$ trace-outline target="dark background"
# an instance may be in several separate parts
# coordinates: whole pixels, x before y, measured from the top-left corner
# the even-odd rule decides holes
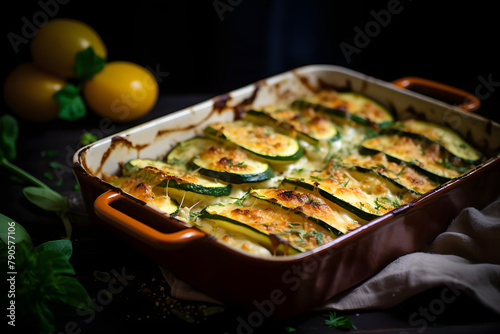
[[[417,76],[435,80],[475,93],[477,89],[488,97],[482,100],[481,114],[500,122],[500,77],[498,37],[500,31],[498,11],[485,1],[466,2],[417,0],[400,0],[401,12],[390,17],[390,22],[347,60],[340,47],[342,43],[356,46],[356,32],[376,23],[372,11],[379,13],[395,1],[321,1],[270,0],[142,1],[68,0],[54,8],[55,0],[5,2],[1,12],[2,48],[1,83],[15,66],[31,59],[28,45],[19,45],[19,52],[15,52],[7,37],[9,33],[22,34],[24,20],[31,22],[45,12],[40,4],[51,4],[55,17],[78,19],[91,25],[101,36],[108,49],[108,60],[128,60],[157,71],[170,73],[158,84],[162,95],[154,109],[143,119],[128,124],[112,125],[115,132],[279,73],[304,65],[321,63],[339,65],[387,81],[407,76]],[[239,311],[231,309],[202,323],[189,325],[171,315],[166,319],[154,317],[153,296],[157,289],[148,294],[137,293],[143,284],[162,278],[157,266],[90,225],[86,215],[73,214],[73,261],[79,280],[94,297],[104,284],[95,278],[94,270],[106,271],[123,268],[137,277],[124,292],[89,324],[83,323],[82,316],[68,318],[78,321],[84,332],[116,333],[129,332],[151,332],[157,322],[171,332],[234,332]],[[62,194],[82,205],[71,168],[71,158],[79,147],[82,130],[98,129],[100,118],[90,113],[86,118],[70,123],[59,120],[43,125],[20,121],[17,164]],[[65,233],[58,217],[29,203],[22,193],[25,184],[13,182],[9,174],[0,170],[0,212],[17,221],[27,229],[36,244],[61,237]],[[464,294],[457,302],[451,305],[425,333],[498,333],[499,317]],[[419,295],[392,309],[347,313],[361,330],[367,333],[416,331],[407,320],[411,314],[440,296],[442,289],[438,288]],[[343,332],[324,326],[324,312],[311,312],[286,323],[272,323],[259,329],[258,333],[282,333],[285,326],[297,327],[297,332]],[[65,168],[58,174],[48,164],[55,161]],[[57,157],[43,156],[44,150],[58,150]],[[217,11],[213,4],[228,4],[230,9]],[[55,178],[49,181],[43,174],[49,170]],[[64,327],[67,318],[58,321],[58,330]],[[485,80],[491,82],[490,90],[483,86]],[[1,114],[8,111],[2,101]],[[145,316],[153,317],[147,322],[143,321]]]
[[[399,0],[400,13],[392,15],[388,24],[373,35],[368,42],[347,60],[339,44],[346,43],[355,46],[356,28],[364,31],[374,20],[373,11],[378,13],[397,1],[346,1],[246,0],[168,1],[149,0],[139,1],[90,1],[74,0],[61,5],[54,0],[36,1],[19,1],[2,10],[3,37],[3,78],[16,64],[30,59],[28,45],[20,45],[16,54],[6,35],[10,32],[21,34],[23,16],[31,22],[44,11],[40,3],[49,3],[56,17],[67,17],[81,20],[91,25],[101,36],[108,49],[108,60],[128,60],[169,74],[160,84],[161,94],[182,94],[203,93],[217,95],[281,72],[303,65],[320,63],[340,65],[388,81],[407,76],[418,76],[439,81],[474,93],[481,83],[479,76],[498,84],[492,88],[488,99],[483,99],[481,113],[498,120],[500,73],[498,63],[500,52],[498,46],[499,14],[487,1],[459,2],[453,1]]]

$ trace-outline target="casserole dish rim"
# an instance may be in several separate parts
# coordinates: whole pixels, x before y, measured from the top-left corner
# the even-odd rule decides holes
[[[396,91],[400,94],[407,95],[453,111],[454,112],[484,121],[493,122],[494,126],[500,127],[497,123],[474,113],[467,112],[457,107],[431,97],[399,87],[389,82],[378,79],[341,66],[324,64],[313,64],[299,67],[252,83],[231,91],[226,94],[221,94],[187,107],[134,126],[103,138],[77,150],[73,156],[73,166],[80,169],[89,176],[98,179],[101,184],[109,190],[118,191],[130,199],[140,203],[141,201],[121,191],[87,169],[81,161],[81,157],[94,148],[107,145],[116,137],[126,138],[140,132],[177,118],[183,118],[206,108],[214,108],[214,104],[223,97],[236,101],[254,93],[263,85],[271,86],[279,83],[291,75],[300,77],[302,73],[310,71],[330,71],[339,72],[358,79],[363,82],[368,82]],[[292,255],[264,257],[244,252],[221,243],[226,248],[239,254],[264,260],[277,261],[293,261],[310,256],[345,242],[359,234],[365,233],[365,230],[373,228],[392,218],[396,215],[403,214],[421,202],[449,187],[455,187],[457,182],[475,173],[476,170],[481,169],[490,162],[500,159],[500,154],[489,158],[471,170],[456,178],[448,181],[411,202],[384,215],[369,221],[355,230],[343,235],[328,243],[302,253]],[[148,204],[149,208],[166,218],[170,222],[170,218],[178,225],[187,228],[196,228],[174,217],[168,217],[163,212]]]

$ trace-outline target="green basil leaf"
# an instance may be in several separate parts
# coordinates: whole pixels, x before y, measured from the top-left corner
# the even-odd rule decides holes
[[[14,160],[17,154],[16,147],[16,143],[18,136],[18,125],[16,120],[13,116],[9,115],[2,115],[0,118],[0,159]]]
[[[69,210],[69,203],[67,199],[61,195],[54,191],[48,188],[36,187],[27,187],[23,189],[23,193],[28,200],[32,203],[45,210],[55,212],[57,213],[62,212]]]
[[[82,118],[86,115],[86,109],[85,104],[80,94],[80,88],[72,84],[68,84],[52,96],[59,104],[59,112],[58,117],[63,120],[72,121]]]
[[[38,302],[34,307],[34,312],[38,318],[39,328],[39,333],[54,333],[55,327],[55,317],[53,313],[47,305],[43,302]]]
[[[50,250],[40,251],[36,250],[37,256],[37,260],[36,264],[37,268],[37,272],[47,272],[46,278],[57,275],[63,274],[72,275],[76,274],[74,269],[67,256],[60,252],[55,250]]]
[[[106,60],[96,55],[92,47],[88,47],[87,49],[83,50],[76,54],[75,61],[74,71],[77,77],[83,79],[89,80],[97,73],[101,71],[104,67],[106,63]]]
[[[58,240],[54,240],[48,241],[37,246],[36,248],[36,252],[42,252],[50,250],[59,252],[63,256],[68,259],[71,257],[72,253],[73,250],[71,241],[66,239],[62,239]]]
[[[90,310],[92,309],[90,301],[90,297],[85,289],[77,279],[73,277],[63,275],[59,275],[55,281],[55,285],[58,291],[58,299],[76,308]]]
[[[14,221],[10,218],[0,213],[0,251],[8,246],[8,240],[18,245],[23,242],[32,247],[32,241],[30,236],[24,228],[18,223]]]

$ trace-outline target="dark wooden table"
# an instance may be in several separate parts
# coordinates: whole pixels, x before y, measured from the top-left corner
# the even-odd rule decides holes
[[[95,312],[78,312],[57,318],[57,333],[144,333],[148,332],[181,333],[195,332],[226,333],[331,333],[343,331],[325,325],[327,311],[312,310],[294,318],[283,321],[267,319],[256,326],[247,326],[248,312],[234,307],[178,300],[170,296],[170,289],[157,265],[144,256],[94,225],[87,217],[71,168],[73,155],[80,146],[80,138],[83,131],[91,132],[102,138],[136,125],[202,101],[213,96],[201,94],[190,95],[161,96],[155,109],[143,119],[129,124],[114,124],[110,127],[99,128],[99,118],[91,113],[84,119],[73,123],[58,121],[42,125],[20,121],[20,137],[18,141],[18,156],[15,163],[44,181],[54,189],[70,199],[75,210],[72,215],[73,233],[72,239],[74,250],[71,260],[76,270],[78,278],[95,302]],[[440,298],[442,288],[438,287],[418,295],[391,309],[337,313],[351,317],[357,329],[350,332],[376,333],[500,333],[500,316],[487,309],[463,293],[436,314],[424,312],[434,300]],[[2,170],[0,174],[1,193],[0,212],[22,224],[30,234],[36,245],[49,240],[57,239],[64,235],[63,225],[57,217],[36,207],[25,199],[22,194],[23,185],[14,181]],[[117,289],[110,289],[110,280],[118,279],[121,283]],[[54,170],[49,163],[56,161],[62,168]],[[485,114],[490,117],[493,112],[486,110]]]

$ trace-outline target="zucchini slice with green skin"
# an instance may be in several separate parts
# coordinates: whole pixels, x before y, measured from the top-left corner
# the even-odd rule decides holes
[[[198,137],[179,143],[167,156],[167,162],[172,163],[176,163],[189,166],[192,169],[196,169],[200,174],[230,183],[239,184],[244,183],[259,182],[267,180],[274,176],[273,170],[267,163],[256,160],[245,151],[234,145],[230,145],[208,138]]]
[[[306,113],[290,109],[269,110],[272,108],[265,108],[262,110],[249,110],[246,114],[245,119],[255,123],[261,123],[282,129],[290,136],[305,140],[315,145],[320,141],[333,141],[339,139],[340,135],[336,127],[330,119],[313,110]]]
[[[370,169],[394,182],[399,185],[417,194],[421,195],[430,191],[436,188],[440,185],[438,182],[432,180],[422,173],[420,173],[410,166],[404,163],[398,163],[387,159],[386,155],[382,153],[379,153],[374,155],[365,155],[361,156],[357,155],[352,155],[347,157],[342,160],[342,164],[346,167],[349,167],[361,169]]]
[[[165,191],[157,188],[154,183],[148,182],[150,178],[144,178],[142,174],[139,173],[127,178],[117,178],[109,182],[118,187],[123,191],[152,206],[171,215],[177,214],[179,210],[179,204],[169,196],[166,195]]]
[[[134,175],[138,172],[145,179],[159,187],[164,188],[169,187],[205,195],[214,196],[226,196],[230,194],[231,189],[231,185],[218,182],[214,182],[205,177],[192,172],[188,173],[178,169],[162,161],[146,159],[135,159],[128,162],[123,166],[122,171],[124,176]]]
[[[382,152],[394,160],[403,162],[413,166],[437,182],[441,183],[457,177],[466,172],[469,168],[463,165],[462,161],[458,160],[453,163],[449,161],[447,156],[443,152],[438,144],[428,145],[421,140],[406,136],[402,136],[398,134],[385,134],[362,142],[361,147],[368,153],[375,153]],[[459,165],[455,165],[458,161]]]
[[[283,208],[294,211],[294,212],[312,220],[319,224],[324,228],[331,231],[336,235],[344,234],[355,229],[360,226],[359,223],[354,223],[343,217],[320,198],[312,194],[298,191],[283,189],[256,189],[249,192],[252,196],[277,205]]]
[[[394,118],[389,109],[372,99],[364,95],[353,92],[339,92],[324,90],[314,95],[299,99],[292,102],[292,108],[303,109],[311,108],[318,111],[322,111],[338,117],[350,119],[355,122],[364,125],[377,124],[382,128],[394,122]]]
[[[306,218],[270,205],[263,206],[255,205],[251,207],[247,207],[231,204],[226,205],[210,205],[202,210],[200,217],[215,220],[220,226],[229,231],[233,231],[244,235],[265,247],[275,254],[286,254],[291,255],[309,250],[334,240],[335,236],[314,222]]]
[[[291,174],[285,177],[283,181],[298,186],[311,190],[317,188],[320,195],[344,208],[359,217],[366,220],[370,220],[383,215],[392,210],[417,198],[417,195],[410,192],[404,188],[396,185],[372,171],[362,171],[354,169],[349,169],[337,166],[331,166],[320,172],[315,171],[311,172],[303,171]]]
[[[265,126],[259,126],[247,121],[239,120],[231,122],[220,122],[214,123],[205,128],[205,134],[210,137],[221,138],[226,140],[264,159],[275,162],[290,162],[298,160],[303,154],[303,150],[296,139],[276,132],[273,128]]]
[[[482,158],[482,154],[478,150],[473,147],[457,133],[449,128],[435,123],[411,119],[400,121],[394,123],[388,127],[386,131],[389,133],[398,132],[404,135],[422,137],[440,145],[450,153],[456,157],[470,163],[477,163]]]

